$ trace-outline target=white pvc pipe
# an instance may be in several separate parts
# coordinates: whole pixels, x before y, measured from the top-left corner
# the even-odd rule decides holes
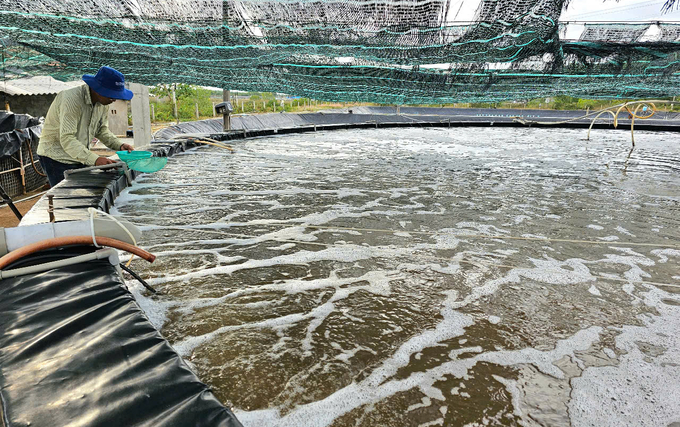
[[[90,229],[90,224],[89,220],[83,220],[79,221],[68,221],[52,223],[46,223],[10,228],[0,229],[0,256],[27,245],[48,239],[59,237],[83,235]],[[118,220],[124,227],[109,219],[98,218],[94,220],[94,231],[97,236],[108,237],[116,239],[134,245],[136,241],[141,238],[141,232],[137,227],[125,220]],[[125,229],[129,230],[133,237],[131,237]]]
[[[109,262],[115,266],[120,263],[116,249],[108,248],[90,253],[56,261],[36,265],[27,267],[8,270],[0,270],[0,280],[9,278],[38,273],[53,269],[85,262],[97,259],[103,259],[108,258]]]

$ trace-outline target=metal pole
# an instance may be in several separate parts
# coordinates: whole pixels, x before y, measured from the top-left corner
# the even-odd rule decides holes
[[[19,211],[13,203],[11,199],[7,194],[2,186],[0,186],[0,197],[2,197],[3,201],[6,202],[12,211],[19,220],[22,220],[23,217]]]
[[[22,184],[22,194],[26,194],[26,184],[25,169],[23,159],[23,152],[22,148],[23,144],[19,146],[19,154],[20,172]]]
[[[223,117],[223,130],[226,131],[231,129],[230,116],[229,114],[224,114]],[[230,102],[230,91],[225,89],[223,89],[223,101],[226,102]]]

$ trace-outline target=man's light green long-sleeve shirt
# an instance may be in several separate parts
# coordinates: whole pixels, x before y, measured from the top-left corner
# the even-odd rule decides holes
[[[108,129],[108,115],[109,107],[98,103],[93,105],[88,85],[82,85],[59,93],[48,110],[36,154],[64,163],[71,164],[81,163],[90,166],[95,165],[98,155],[88,149],[90,142],[95,137],[108,147],[118,152],[122,144],[114,134]]]

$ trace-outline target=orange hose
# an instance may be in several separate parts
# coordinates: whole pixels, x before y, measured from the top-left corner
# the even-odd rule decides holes
[[[12,263],[24,257],[36,252],[57,247],[75,245],[93,245],[92,236],[65,236],[43,240],[17,249],[7,254],[0,258],[0,269],[3,269]],[[154,261],[156,256],[142,249],[127,243],[112,238],[96,236],[96,241],[98,245],[111,247],[125,251],[136,255],[150,262]]]

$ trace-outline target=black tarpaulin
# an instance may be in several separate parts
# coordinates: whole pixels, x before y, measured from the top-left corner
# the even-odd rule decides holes
[[[241,427],[232,413],[217,400],[205,384],[201,383],[147,319],[114,269],[105,259],[61,268],[38,274],[9,279],[0,280],[0,392],[3,422],[7,427],[110,426],[199,427],[204,426]],[[37,254],[11,268],[55,260],[66,255],[65,249]],[[91,248],[68,248],[68,256],[84,253]]]
[[[10,156],[16,152],[25,141],[37,141],[41,134],[42,127],[39,123],[39,120],[28,115],[0,112],[0,159]]]

